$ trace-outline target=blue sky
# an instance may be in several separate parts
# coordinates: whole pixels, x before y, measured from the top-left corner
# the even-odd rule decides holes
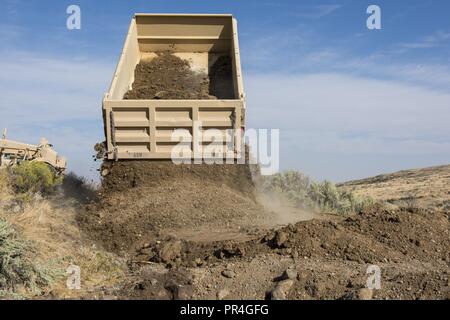
[[[421,1],[374,1],[352,0],[320,1],[277,1],[269,0],[249,1],[113,1],[49,1],[0,0],[0,127],[8,127],[10,138],[35,143],[44,135],[68,158],[72,169],[81,174],[92,177],[96,167],[91,158],[93,144],[102,138],[101,99],[109,85],[131,17],[136,12],[155,12],[232,13],[238,18],[244,80],[248,99],[248,125],[255,128],[279,128],[281,132],[281,168],[300,170],[318,179],[328,178],[337,181],[363,177],[394,170],[450,163],[450,8],[450,2],[445,0]],[[80,5],[82,13],[82,30],[72,31],[66,29],[66,7],[72,4]],[[371,4],[379,4],[382,14],[382,30],[368,30],[366,26],[366,9]]]

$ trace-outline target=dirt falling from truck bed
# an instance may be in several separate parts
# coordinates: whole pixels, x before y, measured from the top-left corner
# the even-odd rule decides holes
[[[167,52],[162,53],[158,53],[158,56],[149,61],[142,61],[136,66],[135,73],[135,80],[131,89],[125,94],[124,99],[160,99],[164,100],[173,99],[191,100],[194,99],[233,99],[234,95],[231,60],[229,56],[222,56],[210,67],[209,74],[192,70],[189,61],[182,59]]]
[[[105,162],[102,169],[109,174],[104,177],[101,190],[98,195],[98,202],[88,205],[86,212],[79,217],[80,225],[106,248],[115,251],[128,251],[161,235],[165,231],[194,230],[207,227],[212,238],[215,230],[238,230],[242,227],[254,225],[256,220],[265,217],[264,208],[258,204],[253,194],[254,190],[251,171],[249,165],[175,165],[171,162],[157,161],[122,161],[120,162]]]
[[[251,168],[246,165],[176,165],[169,161],[134,161],[103,162],[102,173],[108,173],[103,179],[97,202],[89,205],[85,213],[79,219],[80,225],[94,238],[100,242],[108,249],[116,251],[130,251],[140,243],[151,241],[162,233],[167,232],[189,233],[193,235],[201,228],[197,233],[203,237],[207,234],[212,239],[219,235],[213,231],[227,232],[233,230],[239,231],[240,227],[254,224],[256,219],[265,215],[264,208],[255,200]],[[137,65],[132,89],[125,94],[124,99],[231,99],[234,95],[231,60],[229,56],[219,56],[209,67],[208,74],[192,70],[189,62],[167,52],[159,53],[151,61],[143,60]],[[95,147],[99,159],[105,156],[100,144]]]

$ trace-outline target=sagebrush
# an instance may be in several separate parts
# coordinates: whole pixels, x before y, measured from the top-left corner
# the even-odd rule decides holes
[[[55,171],[51,169],[48,165],[42,162],[33,162],[25,161],[11,170],[12,178],[12,184],[16,191],[22,193],[49,193],[58,185],[62,183],[62,178],[57,176]]]
[[[334,183],[326,180],[322,182],[316,182],[300,172],[294,171],[288,171],[283,173],[279,173],[275,175],[261,178],[261,187],[263,192],[276,193],[282,194],[296,206],[305,209],[312,209],[324,212],[345,213],[357,212],[374,202],[369,198],[358,197],[351,192],[339,190]]]
[[[19,294],[25,297],[27,293],[35,295],[41,293],[43,288],[47,287],[55,279],[55,274],[50,271],[46,268],[35,261],[35,251],[32,243],[20,237],[20,236],[10,223],[5,220],[0,218],[0,299],[12,297],[16,299]]]

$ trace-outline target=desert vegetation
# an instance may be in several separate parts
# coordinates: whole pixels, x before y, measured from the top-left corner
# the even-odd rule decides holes
[[[47,165],[30,162],[24,162],[16,168],[0,169],[0,299],[25,299],[55,296],[69,298],[75,298],[95,288],[112,285],[123,280],[124,260],[97,247],[92,243],[83,239],[76,222],[76,215],[83,202],[88,200],[95,192],[95,187],[74,174],[69,174],[66,181],[56,175]],[[83,290],[69,290],[66,285],[67,278],[66,269],[73,264],[81,268],[82,274],[81,280]]]
[[[299,208],[316,210],[320,212],[331,213],[346,214],[358,212],[374,203],[371,198],[357,195],[350,191],[338,189],[336,185],[329,181],[318,182],[314,181],[309,177],[298,171],[285,171],[287,172],[277,174],[273,176],[261,178],[261,187],[263,192],[279,194],[283,196]]]
[[[48,165],[42,162],[33,162],[25,161],[11,170],[10,179],[13,187],[20,193],[40,193],[47,194],[54,190],[56,186],[62,183],[63,178],[57,176],[55,171]]]
[[[0,217],[0,298],[24,298],[31,295],[38,295],[42,293],[43,288],[47,287],[53,283],[59,274],[58,270],[50,268],[36,261],[37,254],[36,249],[31,241],[25,240],[6,219]]]

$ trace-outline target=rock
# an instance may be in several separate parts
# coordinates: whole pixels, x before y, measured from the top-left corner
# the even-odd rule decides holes
[[[326,284],[319,282],[308,285],[306,288],[305,288],[309,295],[317,298],[323,295],[327,290]]]
[[[286,269],[280,277],[280,280],[286,280],[290,279],[293,280],[297,278],[297,272],[293,267]]]
[[[303,272],[298,273],[297,278],[297,280],[302,281],[306,281],[308,278],[308,273],[305,271],[301,271]]]
[[[202,263],[204,263],[202,259],[198,258],[196,258],[194,262],[195,262],[196,266],[200,266],[204,264]]]
[[[43,200],[43,199],[42,195],[38,192],[36,194],[35,192],[33,199],[34,197],[34,201],[39,201]]]
[[[294,281],[289,279],[290,280],[285,280],[278,282],[274,289],[269,293],[269,296],[271,300],[286,300],[290,290],[294,283]]]
[[[104,177],[108,175],[109,175],[110,171],[109,170],[105,168],[105,170],[104,168],[101,172],[102,177]]]
[[[367,288],[363,288],[359,290],[358,291],[356,296],[358,300],[371,300],[373,296],[373,290]]]
[[[222,300],[226,298],[230,293],[228,289],[224,288],[224,289],[219,290],[217,294],[217,298],[218,300]]]
[[[180,256],[182,248],[182,242],[179,240],[171,240],[163,244],[159,250],[158,255],[161,261],[165,263],[168,263],[174,260],[178,257]]]
[[[179,300],[191,300],[193,295],[193,291],[192,286],[180,286],[178,289],[177,293],[178,294],[174,295],[174,299]]]
[[[182,285],[178,284],[174,281],[170,281],[168,282],[170,283],[166,284],[165,289],[169,291],[172,295],[172,299],[175,300],[191,300],[193,295],[193,290],[192,286],[188,285]]]
[[[153,252],[153,249],[151,248],[142,248],[139,250],[139,254],[147,256],[151,256]]]
[[[281,230],[278,230],[275,235],[274,239],[273,240],[275,245],[279,248],[285,247],[285,243],[287,242],[288,238],[288,233]]]
[[[446,292],[445,296],[445,300],[448,300],[446,301],[450,300],[450,291]]]
[[[227,278],[234,278],[236,275],[234,271],[227,269],[226,269],[221,272],[222,276],[226,277]]]
[[[220,249],[216,252],[216,256],[217,256],[222,259],[226,258],[237,257],[243,257],[245,253],[244,249],[231,243],[225,243],[221,249]]]
[[[154,99],[163,99],[166,95],[167,97],[168,92],[166,91],[160,91],[158,92],[154,95]]]

